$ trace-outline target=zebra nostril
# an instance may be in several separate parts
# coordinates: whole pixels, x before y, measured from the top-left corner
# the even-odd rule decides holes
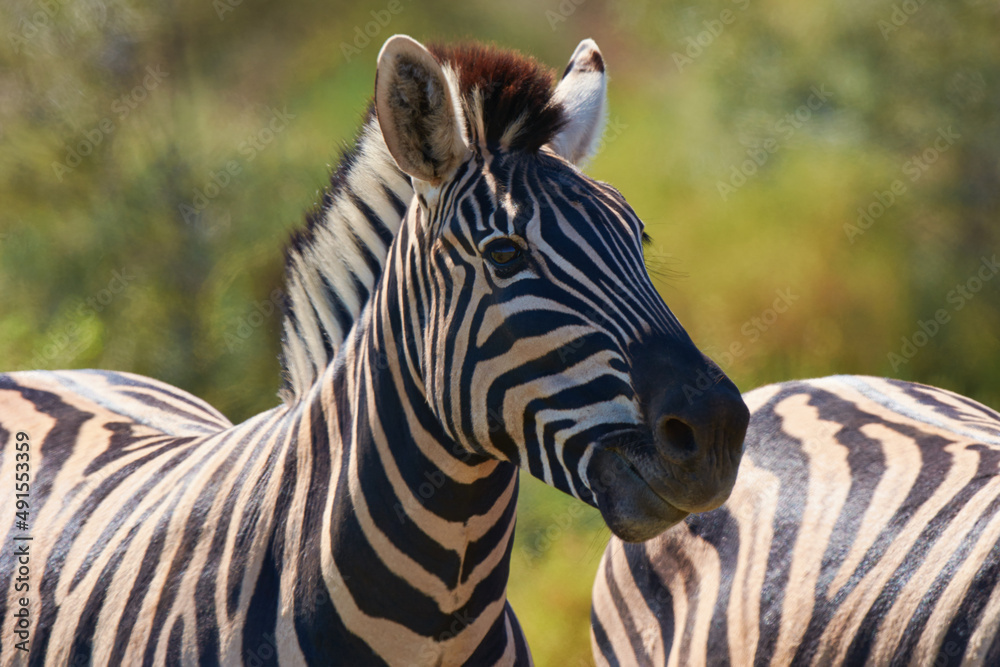
[[[662,455],[669,459],[676,460],[684,460],[695,454],[697,447],[694,431],[687,423],[675,417],[663,417],[658,421],[655,431],[655,436],[658,447]]]

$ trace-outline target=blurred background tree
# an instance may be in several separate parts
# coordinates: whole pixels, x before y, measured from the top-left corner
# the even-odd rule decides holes
[[[348,2],[233,0],[7,0],[0,9],[0,354],[4,369],[111,368],[151,375],[206,398],[236,422],[277,403],[279,323],[273,293],[282,286],[282,246],[316,196],[344,143],[351,140],[372,89],[375,59],[383,39],[399,31],[427,41],[470,37],[520,49],[559,69],[581,37],[594,37],[606,55],[610,74],[610,128],[589,172],[621,188],[655,238],[646,260],[661,292],[699,345],[717,359],[743,390],[772,381],[835,373],[883,375],[937,384],[1000,408],[1000,135],[1000,2],[721,0],[682,2],[568,0],[496,2],[427,0]],[[596,513],[531,480],[525,480],[510,594],[540,665],[589,665],[588,617],[590,584],[608,535]]]

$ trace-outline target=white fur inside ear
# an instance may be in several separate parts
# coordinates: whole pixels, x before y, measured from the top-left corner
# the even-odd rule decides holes
[[[578,45],[571,58],[562,79],[554,90],[553,101],[563,105],[568,122],[549,144],[553,151],[574,164],[582,165],[592,156],[602,136],[607,119],[606,76],[603,57],[593,39],[585,39]]]

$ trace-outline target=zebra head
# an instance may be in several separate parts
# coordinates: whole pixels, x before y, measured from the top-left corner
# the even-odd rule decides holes
[[[599,508],[609,527],[624,540],[649,539],[692,512],[714,509],[728,497],[738,469],[749,414],[736,387],[694,344],[654,289],[643,262],[643,224],[615,188],[587,177],[575,166],[591,155],[604,129],[606,79],[601,54],[591,39],[581,42],[555,90],[549,74],[522,57],[477,46],[428,49],[407,36],[394,36],[385,43],[378,60],[375,107],[385,144],[399,168],[412,178],[414,196],[389,255],[382,286],[393,295],[380,306],[400,324],[407,369],[442,429],[464,455],[512,462],[549,484]]]

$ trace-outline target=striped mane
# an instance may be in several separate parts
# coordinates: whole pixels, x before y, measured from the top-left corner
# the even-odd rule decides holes
[[[372,103],[352,147],[345,151],[319,203],[306,215],[306,226],[294,233],[286,250],[286,294],[282,332],[283,400],[290,403],[302,397],[332,361],[379,278],[390,246],[413,195],[410,178],[397,167],[385,144]],[[466,135],[471,146],[493,146],[512,151],[536,151],[553,139],[565,122],[564,106],[553,98],[553,71],[531,58],[512,51],[472,43],[429,48],[455,82],[466,121]]]

